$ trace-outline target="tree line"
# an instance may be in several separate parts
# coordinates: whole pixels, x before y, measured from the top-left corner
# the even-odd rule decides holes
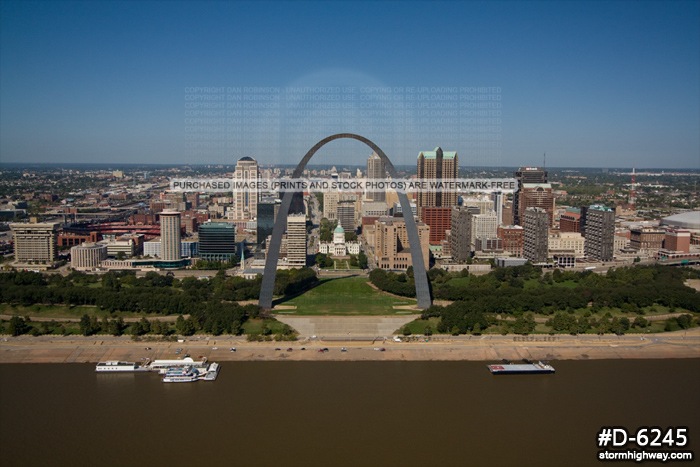
[[[25,271],[14,271],[0,274],[0,303],[28,306],[35,304],[91,305],[111,312],[120,311],[166,314],[185,314],[199,308],[204,302],[241,301],[257,299],[260,292],[261,276],[251,279],[226,276],[225,271],[220,271],[213,279],[189,277],[180,280],[171,276],[150,272],[138,279],[133,272],[108,272],[100,277],[76,272],[67,276],[49,275]],[[314,271],[308,268],[281,271],[277,272],[274,292],[278,295],[294,295],[316,284],[318,280]]]
[[[437,332],[458,334],[479,333],[496,323],[494,315],[513,316],[508,324],[511,331],[522,334],[532,333],[536,327],[532,313],[555,315],[546,323],[555,330],[577,333],[589,331],[623,333],[633,329],[645,329],[650,323],[642,317],[633,320],[607,315],[596,317],[591,315],[605,308],[616,308],[626,313],[642,314],[644,308],[656,305],[667,307],[671,313],[679,309],[700,313],[700,293],[684,284],[685,279],[698,277],[700,273],[692,269],[657,266],[627,267],[612,269],[605,275],[596,274],[591,271],[556,271],[543,273],[539,268],[527,264],[519,267],[497,268],[484,275],[476,276],[465,272],[451,273],[435,268],[428,272],[433,298],[454,301],[450,306],[433,306],[423,313],[422,318],[441,317]],[[408,297],[416,296],[412,270],[402,274],[375,269],[370,274],[370,281],[381,290]],[[667,329],[683,329],[692,325],[692,315],[682,315],[668,322]],[[575,310],[583,310],[583,316],[575,316]]]
[[[260,293],[261,276],[249,280],[241,277],[229,277],[221,270],[212,278],[187,277],[181,280],[172,276],[149,272],[143,277],[136,277],[134,272],[108,272],[101,276],[73,272],[67,276],[49,275],[26,271],[14,271],[0,274],[0,303],[27,306],[36,304],[77,306],[90,305],[112,313],[120,311],[164,315],[179,315],[174,328],[162,321],[144,318],[127,326],[120,317],[106,318],[99,322],[95,316],[83,315],[79,324],[80,333],[86,335],[101,333],[120,335],[127,333],[137,336],[145,334],[157,334],[168,335],[174,332],[188,336],[199,331],[214,335],[242,333],[242,326],[248,319],[260,317],[261,311],[257,305],[240,305],[236,302],[257,299]],[[298,294],[318,283],[315,272],[308,268],[277,271],[274,294],[286,296]],[[44,325],[45,329],[39,329],[26,318],[13,317],[8,326],[8,332],[14,336],[28,332],[43,333],[66,333],[65,327],[56,323]]]
[[[469,302],[472,309],[488,313],[517,314],[527,312],[551,314],[559,310],[571,310],[590,307],[594,312],[603,307],[616,308],[629,312],[637,312],[642,308],[657,304],[672,309],[680,308],[693,312],[700,312],[700,294],[683,283],[686,278],[698,275],[696,270],[658,266],[626,267],[610,270],[607,275],[596,274],[590,271],[577,272],[556,270],[542,274],[540,270],[530,265],[508,268],[498,268],[487,274],[479,276],[460,273],[448,273],[439,269],[433,269],[428,272],[433,298],[438,299]],[[411,269],[405,273],[397,273],[376,269],[370,273],[370,281],[380,289],[392,293],[409,297],[415,297],[415,287]]]

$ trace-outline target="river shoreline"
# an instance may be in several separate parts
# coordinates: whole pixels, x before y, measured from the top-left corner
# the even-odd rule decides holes
[[[214,361],[399,361],[479,361],[522,360],[652,359],[659,358],[700,358],[700,327],[685,331],[640,335],[555,335],[505,336],[495,335],[473,336],[436,336],[427,341],[415,339],[409,342],[388,339],[362,340],[343,337],[332,337],[285,342],[248,342],[242,336],[194,336],[178,341],[133,340],[129,337],[95,336],[24,336],[0,338],[0,363],[93,363],[107,360],[136,361],[179,358],[188,355],[195,359],[204,357]]]

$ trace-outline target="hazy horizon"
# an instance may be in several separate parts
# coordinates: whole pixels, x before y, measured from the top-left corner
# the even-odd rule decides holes
[[[5,167],[10,169],[23,168],[74,168],[87,167],[111,170],[123,168],[130,169],[144,168],[165,169],[171,169],[183,167],[210,167],[214,168],[225,167],[235,169],[235,163],[197,163],[193,164],[183,163],[149,163],[67,162],[63,163],[45,162],[26,163],[22,162],[0,162],[0,168]],[[691,173],[700,172],[700,168],[682,167],[594,167],[572,166],[546,166],[545,169],[549,171],[608,171],[616,173],[624,173],[636,170],[637,175],[642,175],[646,172],[654,173],[667,171],[672,173],[677,171]],[[356,164],[342,163],[319,163],[308,163],[305,169],[325,169],[333,167],[340,169],[355,169],[360,168],[364,173],[367,164],[360,163]],[[465,166],[460,164],[459,169],[500,171],[507,170],[516,170],[521,167],[543,167],[539,165],[495,166]],[[279,164],[269,163],[259,165],[262,169],[272,167],[291,169],[295,168],[297,164]],[[415,165],[403,164],[395,164],[396,170],[415,170]]]

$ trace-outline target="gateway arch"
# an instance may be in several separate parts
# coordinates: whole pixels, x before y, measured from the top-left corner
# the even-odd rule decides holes
[[[272,303],[275,279],[281,244],[283,234],[286,228],[288,213],[294,193],[290,191],[284,193],[281,205],[273,228],[271,240],[267,250],[267,255],[259,300],[259,307],[268,310],[272,308]],[[416,291],[417,304],[420,309],[427,309],[431,304],[430,291],[417,228],[414,216],[404,217],[411,253]],[[377,145],[365,137],[350,133],[341,133],[326,137],[313,146],[306,154],[294,170],[292,178],[300,178],[307,164],[317,151],[326,144],[337,139],[352,139],[360,141],[369,147],[381,158],[385,165],[386,171],[391,177],[398,178],[398,173],[389,159]],[[405,193],[399,192],[398,197],[403,213],[412,213],[408,198]]]

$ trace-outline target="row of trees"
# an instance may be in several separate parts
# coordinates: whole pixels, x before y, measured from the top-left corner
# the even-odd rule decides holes
[[[350,258],[350,264],[351,266],[355,266],[361,269],[367,269],[368,267],[368,259],[364,252],[360,251],[358,255],[351,255]]]
[[[48,277],[38,273],[19,271],[0,274],[0,302],[27,306],[38,304],[92,305],[111,312],[120,311],[166,314],[187,314],[199,308],[206,302],[244,301],[259,298],[262,277],[250,280],[239,277],[228,277],[223,270],[210,280],[191,277],[180,280],[150,271],[144,278],[138,278],[132,273],[107,272],[100,279],[100,284],[85,278],[86,274],[74,273],[66,277],[55,275]],[[276,278],[275,295],[294,295],[315,285],[318,281],[314,271],[308,268],[278,271]]]
[[[191,308],[198,305],[192,297],[169,288],[158,288],[154,289],[132,288],[117,289],[78,287],[64,288],[32,286],[13,286],[0,288],[0,302],[28,306],[35,304],[63,304],[71,306],[80,305],[92,305],[111,312],[120,311],[171,314],[186,313]]]
[[[126,324],[121,317],[108,317],[99,321],[96,316],[83,315],[78,324],[79,332],[84,335],[102,334],[121,335],[126,333],[136,336],[151,334],[166,336],[175,332],[184,335],[191,335],[199,331],[214,335],[227,334],[242,334],[245,321],[261,316],[258,305],[240,305],[235,302],[259,298],[261,277],[249,280],[239,277],[228,277],[223,270],[211,279],[189,277],[179,280],[169,275],[162,275],[152,272],[139,279],[133,273],[109,272],[100,277],[75,272],[65,277],[59,275],[47,276],[38,273],[19,271],[0,275],[0,302],[27,306],[39,304],[92,305],[111,313],[119,311],[169,315],[179,315],[174,326],[161,320],[142,318],[138,321]],[[313,286],[319,281],[314,271],[307,268],[278,271],[275,289],[276,295],[295,295]],[[8,332],[13,335],[59,333],[69,333],[63,325],[46,325],[42,328],[27,319],[15,316],[8,325]],[[293,333],[291,329],[281,337],[288,339]]]
[[[415,297],[415,285],[411,269],[410,273],[396,273],[379,269],[373,269],[369,275],[369,279],[378,289],[397,295],[409,297]]]
[[[361,252],[357,255],[350,255],[349,263],[351,267],[352,266],[357,267],[361,269],[368,269],[368,259],[364,252]],[[324,268],[330,268],[334,267],[335,262],[330,255],[321,253],[317,253],[315,257],[315,262],[319,267]]]
[[[486,275],[450,274],[443,271],[432,270],[428,273],[434,297],[453,300],[454,304],[444,307],[434,306],[423,313],[423,318],[441,317],[438,332],[447,332],[455,334],[478,333],[495,324],[494,315],[514,315],[516,319],[501,324],[502,329],[520,334],[534,332],[536,324],[531,313],[554,314],[546,324],[558,332],[583,333],[593,331],[600,333],[622,333],[635,329],[645,329],[650,323],[644,317],[613,317],[608,313],[601,317],[591,316],[605,307],[618,309],[626,313],[642,314],[645,307],[657,305],[666,307],[672,312],[679,309],[700,313],[700,294],[684,284],[685,279],[698,276],[698,270],[652,266],[612,269],[605,276],[590,272],[558,271],[543,273],[529,264],[521,267],[496,269]],[[369,275],[372,282],[382,290],[411,296],[413,284],[409,273],[404,275],[375,270]],[[666,321],[666,329],[684,329],[693,325],[692,315],[684,314]],[[586,310],[582,313],[573,313],[577,310]]]
[[[315,257],[315,263],[321,268],[331,268],[333,267],[335,262],[331,257],[330,255],[321,253],[317,253]]]
[[[609,271],[608,275],[600,275],[588,271],[563,273],[559,271],[544,274],[535,284],[531,282],[529,287],[513,286],[512,279],[498,283],[494,282],[494,273],[480,277],[471,276],[468,281],[454,285],[449,281],[441,287],[434,287],[435,297],[478,302],[487,302],[494,312],[505,313],[515,313],[529,311],[544,313],[551,313],[559,310],[584,308],[590,306],[595,311],[603,307],[618,308],[628,312],[637,312],[642,308],[657,304],[672,309],[681,308],[694,312],[700,312],[700,294],[683,283],[687,275],[696,275],[696,271],[658,266],[621,268]],[[565,287],[556,284],[567,282]]]
[[[635,317],[633,321],[626,317],[613,317],[609,312],[599,318],[590,316],[590,313],[578,316],[570,313],[558,312],[545,323],[557,332],[567,332],[571,334],[576,334],[585,333],[591,330],[595,330],[599,334],[609,333],[622,334],[632,329],[640,331],[645,329],[651,324],[648,320],[641,316]]]
[[[240,263],[240,259],[235,256],[226,261],[206,260],[199,259],[192,267],[193,269],[202,270],[221,270],[230,269],[236,267]]]
[[[197,309],[187,318],[180,314],[173,327],[170,323],[156,319],[149,320],[145,317],[128,324],[120,317],[98,319],[96,316],[85,314],[81,317],[77,327],[81,335],[88,336],[99,334],[109,334],[115,336],[130,334],[134,336],[141,336],[149,334],[167,336],[176,332],[182,335],[191,335],[198,331],[202,331],[212,335],[229,334],[239,335],[243,333],[243,326],[246,321],[260,316],[260,308],[254,305],[239,306],[233,303],[207,303],[204,307]],[[8,333],[14,336],[29,333],[36,335],[53,333],[63,334],[67,333],[66,327],[55,322],[33,322],[28,318],[13,316],[8,323]]]
[[[337,225],[337,221],[332,222],[326,218],[322,218],[320,222],[319,229],[319,240],[322,242],[331,242],[333,239],[333,232]]]
[[[617,308],[627,312],[637,313],[643,308],[657,304],[674,310],[680,308],[693,312],[700,312],[700,294],[683,283],[686,277],[697,275],[697,271],[658,266],[620,268],[609,271],[607,275],[599,275],[590,271],[542,273],[538,268],[526,265],[512,268],[498,268],[488,274],[480,276],[451,274],[435,269],[428,272],[434,298],[455,301],[465,301],[470,303],[470,309],[487,313],[516,314],[527,312],[550,314],[560,310],[574,310],[589,307],[596,311],[604,307]],[[415,292],[412,271],[399,274],[376,269],[369,274],[371,282],[383,291],[405,296],[414,296]]]
[[[282,270],[276,272],[274,295],[285,295],[283,296],[295,295],[316,285],[319,281],[314,270],[307,268],[302,268],[298,269]]]

